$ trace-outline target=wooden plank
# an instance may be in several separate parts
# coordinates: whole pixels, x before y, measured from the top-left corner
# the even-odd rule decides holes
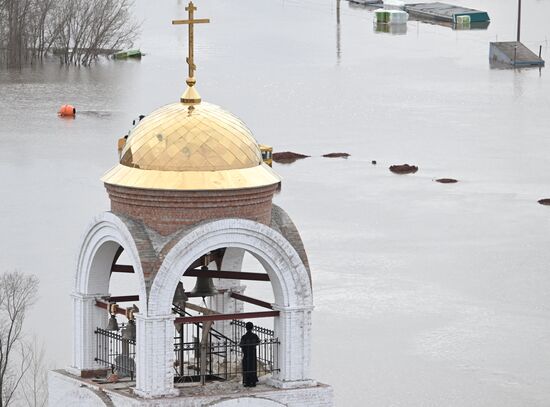
[[[270,281],[269,276],[265,273],[244,272],[226,271],[202,270],[190,269],[184,273],[184,276],[193,277],[205,277],[227,279],[247,280],[258,281]],[[116,264],[112,266],[111,272],[134,273],[134,268],[130,265],[120,265]]]
[[[270,303],[257,299],[240,294],[231,292],[230,295],[233,298],[256,305],[269,309],[273,309],[272,305]]]
[[[112,302],[130,302],[139,301],[139,295],[128,295],[126,296],[112,296],[107,299]]]
[[[176,324],[181,323],[192,323],[212,321],[217,321],[239,319],[249,319],[279,316],[279,311],[264,311],[260,312],[239,313],[229,314],[218,314],[197,316],[176,318],[175,321]]]
[[[134,269],[133,266],[129,265],[122,265],[114,264],[111,269],[111,272],[130,273],[134,273]]]
[[[196,312],[200,312],[206,315],[216,314],[220,314],[220,313],[215,311],[198,305],[188,302],[186,304],[186,309],[190,309],[196,311]]]
[[[117,250],[113,259],[111,268],[112,270],[112,266],[114,266],[117,262],[122,253],[123,253],[124,249],[122,246],[119,246]]]
[[[109,306],[109,304],[105,302],[97,300],[95,305],[100,308],[102,308],[108,310]],[[121,307],[117,307],[116,314],[126,316],[126,309]]]
[[[266,281],[270,281],[268,274],[264,273],[242,272],[228,271],[200,270],[192,269],[185,272],[183,276],[200,277],[205,277],[227,279],[243,280]]]

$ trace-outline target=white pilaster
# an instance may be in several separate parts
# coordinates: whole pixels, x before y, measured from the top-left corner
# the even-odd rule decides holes
[[[233,293],[243,294],[247,286],[240,286],[240,280],[226,280],[223,285],[221,284],[223,292],[210,298],[210,308],[217,312],[224,314],[241,313],[244,311],[244,305],[242,301],[236,300],[229,295]],[[233,338],[233,328],[229,319],[224,321],[217,321],[215,324],[215,329],[230,339],[237,340],[241,338]],[[218,285],[217,281],[224,281],[221,279],[216,279],[216,288],[221,289]],[[231,281],[231,285],[227,283]]]
[[[96,328],[104,328],[108,320],[108,314],[105,310],[95,306],[96,299],[109,294],[84,294],[75,292],[71,294],[73,305],[73,342],[72,369],[76,374],[80,374],[84,370],[92,370],[102,368],[94,361],[97,339],[95,333]]]
[[[230,297],[231,292],[243,294],[247,286],[242,286],[240,280],[232,279],[214,279],[214,283],[217,289],[224,291],[210,299],[210,308],[217,312],[226,314],[237,313],[242,313],[244,309],[244,305],[242,301],[238,301]],[[226,271],[233,271],[238,272],[242,271],[242,267],[245,251],[242,249],[230,247],[225,250],[221,266],[221,270]],[[238,340],[241,338],[232,338],[233,330],[231,325],[231,321],[218,321],[215,325],[216,330],[222,333],[226,336],[234,340]]]
[[[174,326],[175,314],[148,317],[141,314],[136,314],[136,384],[135,393],[141,397],[148,398],[177,395],[177,391],[174,388],[173,380],[174,348]]]
[[[275,331],[281,344],[279,347],[279,370],[270,381],[270,384],[276,387],[285,388],[312,386],[316,385],[316,382],[312,380],[310,375],[311,339],[311,313],[314,308],[310,306],[304,307],[284,307],[273,305],[273,309],[280,312],[279,317],[275,318]]]

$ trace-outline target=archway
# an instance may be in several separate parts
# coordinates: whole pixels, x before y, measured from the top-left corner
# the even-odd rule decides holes
[[[72,368],[82,375],[87,371],[93,371],[102,367],[96,360],[97,339],[95,332],[97,328],[104,328],[108,320],[108,314],[105,308],[98,307],[104,299],[110,296],[109,286],[112,270],[118,256],[123,248],[134,270],[134,276],[138,279],[139,293],[139,307],[141,312],[147,312],[146,287],[138,250],[134,239],[128,226],[122,219],[111,213],[103,213],[95,218],[86,231],[82,240],[81,247],[78,258],[72,296],[74,313],[73,318],[74,327]]]
[[[169,315],[171,307],[172,295],[184,271],[198,258],[207,253],[220,248],[236,248],[245,250],[254,256],[263,266],[270,278],[273,288],[276,307],[311,307],[313,303],[311,286],[308,274],[298,254],[289,242],[279,233],[265,225],[245,219],[224,219],[201,224],[186,234],[176,243],[165,257],[156,275],[151,288],[148,314],[152,316]]]
[[[139,394],[146,396],[169,394],[173,391],[173,374],[171,367],[174,361],[173,352],[166,351],[170,342],[174,319],[171,309],[174,291],[183,274],[195,261],[206,253],[222,248],[232,248],[244,250],[253,255],[262,265],[269,277],[273,290],[275,300],[271,307],[278,312],[274,325],[276,334],[281,343],[278,350],[279,372],[273,376],[272,384],[279,386],[303,385],[309,381],[311,317],[312,303],[312,292],[309,275],[297,252],[283,236],[274,230],[262,224],[244,219],[222,219],[201,224],[180,238],[167,254],[156,275],[151,287],[147,317],[139,317],[137,322],[145,328],[141,331],[145,336],[138,333],[138,357],[149,358],[149,354],[158,356],[161,348],[164,349],[165,359],[162,363],[152,363],[153,360],[138,364],[138,372],[136,388]],[[140,349],[142,342],[148,344],[148,348]],[[164,383],[158,383],[154,377],[161,377]],[[160,365],[163,369],[152,371]],[[141,368],[152,370],[139,372]]]

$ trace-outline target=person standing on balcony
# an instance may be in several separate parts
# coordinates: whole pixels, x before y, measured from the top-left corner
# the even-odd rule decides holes
[[[250,322],[246,322],[246,334],[242,336],[239,346],[241,347],[243,354],[242,365],[243,385],[246,387],[255,387],[258,381],[257,370],[257,365],[256,346],[261,342],[258,336],[252,332],[254,325]]]

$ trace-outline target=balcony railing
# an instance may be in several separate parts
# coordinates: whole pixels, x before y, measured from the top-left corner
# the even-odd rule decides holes
[[[242,376],[243,372],[242,360],[243,356],[239,341],[245,330],[245,321],[234,320],[230,322],[232,339],[213,328],[208,329],[206,340],[202,340],[204,327],[202,323],[186,324],[180,325],[179,331],[175,330],[174,345],[175,360],[174,365],[175,382],[204,382],[214,380],[231,380]],[[96,355],[95,360],[102,365],[109,368],[120,377],[128,377],[133,381],[135,376],[135,351],[136,341],[123,338],[119,332],[97,328],[95,332],[97,338]],[[274,331],[256,325],[253,331],[261,339],[256,349],[257,363],[257,375],[261,376],[278,371],[278,359],[279,341],[274,336]]]
[[[199,341],[189,342],[180,342],[180,337],[175,337],[175,381],[180,382],[201,382],[215,380],[231,380],[241,376],[247,371],[243,371],[242,358],[243,354],[239,345],[233,342],[227,341],[210,342],[207,346],[202,347]],[[278,351],[279,341],[275,339],[261,340],[256,349],[257,359],[256,370],[258,377],[278,371]]]
[[[116,331],[109,331],[98,327],[95,332],[97,338],[96,345],[96,354],[95,361],[104,366],[109,368],[120,377],[128,377],[133,381],[135,376],[135,340],[128,339],[124,339],[120,333]]]

